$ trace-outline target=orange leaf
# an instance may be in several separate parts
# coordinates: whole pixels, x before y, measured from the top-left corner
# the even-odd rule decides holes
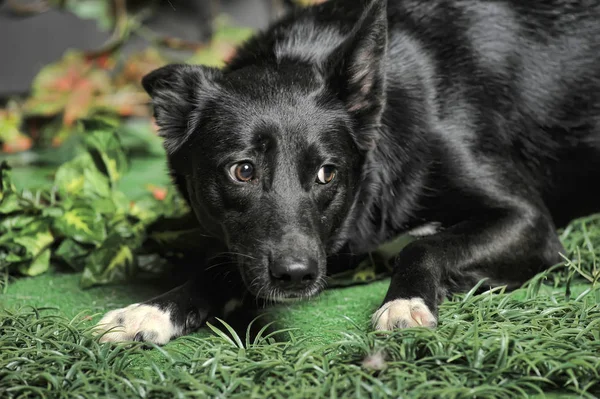
[[[122,116],[150,116],[150,110],[148,106],[149,98],[146,93],[132,86],[127,86],[120,89],[116,92],[100,96],[95,99],[94,107],[99,109],[110,110],[117,113]]]
[[[58,136],[54,136],[56,137],[53,137],[51,142],[51,146],[55,148],[60,146],[63,143],[64,139],[65,138]]]
[[[88,82],[82,79],[74,88],[65,107],[63,118],[63,123],[70,128],[77,119],[87,116],[87,115],[92,104],[93,96],[92,89],[92,85]]]
[[[29,137],[25,136],[21,136],[10,142],[5,142],[2,147],[2,151],[6,153],[14,153],[29,150],[32,146],[32,141]]]
[[[5,109],[0,109],[0,141],[2,144],[2,151],[8,153],[13,153],[27,150],[32,147],[32,139],[21,132],[22,118],[21,109],[16,102],[10,101]]]
[[[92,57],[86,56],[86,60],[87,64],[95,65],[96,66],[102,69],[110,69],[114,67],[115,63],[115,59],[108,54],[104,54],[96,57]]]
[[[156,199],[160,201],[164,200],[166,197],[168,191],[167,188],[158,186],[151,184],[146,184],[146,189],[150,191],[154,197]]]
[[[82,54],[77,52],[68,52],[61,60],[45,67],[39,72],[33,83],[32,96],[25,102],[24,111],[27,115],[36,116],[54,116],[64,111],[63,120],[66,125],[70,126],[79,118],[86,117],[89,113],[95,97],[104,93],[110,92],[112,88],[110,77],[107,71],[99,68],[97,62],[88,62]]]
[[[158,187],[154,189],[152,193],[155,199],[161,201],[162,201],[166,198],[167,194],[167,189],[165,188]]]
[[[134,54],[127,59],[122,71],[116,80],[116,84],[120,86],[131,84],[138,86],[140,86],[142,77],[148,73],[166,64],[166,61],[156,49],[150,48],[147,50]]]

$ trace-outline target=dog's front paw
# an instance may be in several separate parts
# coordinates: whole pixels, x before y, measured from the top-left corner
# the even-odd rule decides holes
[[[395,329],[399,329],[423,326],[432,328],[437,326],[437,320],[436,318],[421,298],[413,298],[409,299],[397,299],[386,303],[375,312],[372,318],[372,322],[375,329],[389,331]]]
[[[145,304],[133,304],[124,308],[111,311],[106,314],[99,322],[95,329],[96,334],[102,334],[99,342],[110,342],[137,341],[148,342],[160,345],[164,345],[172,339],[182,334],[182,328],[175,325],[171,319],[169,311],[161,310],[159,307]]]

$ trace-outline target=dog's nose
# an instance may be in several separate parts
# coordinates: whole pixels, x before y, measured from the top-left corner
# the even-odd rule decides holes
[[[285,287],[298,286],[310,284],[316,280],[318,272],[318,264],[316,260],[307,260],[303,261],[293,260],[282,260],[272,262],[270,266],[270,273],[273,280],[278,284]]]

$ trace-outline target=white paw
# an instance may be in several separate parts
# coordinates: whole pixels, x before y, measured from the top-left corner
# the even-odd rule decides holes
[[[432,328],[437,326],[437,321],[435,317],[421,298],[412,298],[410,299],[399,299],[387,302],[376,311],[372,318],[372,322],[375,329],[388,331],[398,329],[423,326]]]
[[[99,322],[95,328],[95,332],[102,335],[99,342],[112,342],[135,341],[151,342],[160,345],[166,344],[171,339],[182,334],[182,328],[174,325],[170,318],[170,311],[164,311],[155,306],[142,304],[133,304],[124,308],[114,310],[107,313]]]

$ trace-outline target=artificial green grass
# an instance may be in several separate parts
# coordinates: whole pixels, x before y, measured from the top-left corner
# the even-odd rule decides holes
[[[162,348],[144,350],[140,344],[99,345],[87,332],[101,312],[153,295],[152,288],[136,286],[108,286],[83,291],[77,288],[77,275],[53,274],[13,281],[6,289],[0,319],[0,397],[292,397],[511,397],[536,394],[563,397],[595,397],[600,394],[600,284],[588,282],[581,275],[590,276],[598,271],[594,266],[600,247],[600,220],[593,219],[575,224],[564,240],[569,249],[580,248],[581,262],[559,266],[551,273],[540,275],[525,287],[512,293],[499,290],[481,295],[465,294],[444,303],[440,311],[441,323],[437,330],[415,329],[379,334],[368,332],[368,317],[385,292],[387,281],[325,292],[320,299],[273,309],[283,326],[294,329],[286,339],[277,341],[266,336],[247,343],[244,334],[230,338],[224,325],[216,323],[218,334],[206,328],[191,336],[180,338]],[[380,352],[385,360],[371,359],[363,365],[364,358]],[[28,305],[58,309],[33,309]]]
[[[22,308],[16,312],[3,311],[0,340],[0,389],[8,397],[106,396],[115,397],[188,397],[198,396],[237,397],[348,397],[352,396],[377,397],[512,397],[529,393],[559,391],[561,396],[569,392],[590,397],[598,394],[600,338],[598,298],[600,292],[596,289],[577,299],[566,300],[562,291],[554,295],[547,291],[540,295],[533,289],[512,295],[496,294],[463,297],[442,306],[442,324],[437,331],[415,329],[380,335],[365,332],[362,327],[366,317],[359,318],[359,327],[349,327],[345,315],[359,315],[362,311],[328,309],[329,304],[317,302],[288,310],[286,324],[293,327],[310,325],[307,332],[301,327],[288,341],[276,342],[267,338],[250,343],[205,332],[179,339],[163,348],[144,350],[138,345],[100,345],[84,331],[91,324],[85,311],[72,318],[57,315],[83,308],[83,301],[95,297],[89,293],[57,312]],[[358,300],[374,287],[362,286],[326,293],[325,301],[346,296]],[[374,370],[361,366],[364,357],[379,351],[385,352],[385,370]],[[337,329],[337,338],[307,343],[303,339],[306,335],[314,337],[320,333],[330,333]],[[102,289],[112,306],[120,304],[126,299],[117,292],[111,296],[108,289]],[[19,291],[29,284],[16,284],[8,288]],[[76,291],[64,292],[67,305]],[[56,288],[70,285],[64,275]],[[7,302],[28,300],[8,295]],[[33,294],[32,303],[41,303],[44,299]],[[103,296],[98,295],[95,305],[100,308]],[[55,295],[50,300],[56,301],[61,296]]]
[[[81,397],[151,398],[200,397],[303,397],[397,397],[412,398],[515,397],[528,395],[563,397],[600,397],[600,286],[598,282],[600,251],[600,216],[576,221],[561,234],[571,261],[533,279],[523,288],[511,293],[499,290],[481,295],[460,295],[444,303],[440,310],[440,326],[437,330],[415,329],[377,334],[369,331],[369,317],[384,296],[388,281],[327,291],[315,300],[272,308],[269,312],[281,328],[292,329],[283,335],[249,338],[244,334],[223,334],[227,327],[219,322],[188,337],[182,337],[161,348],[144,349],[140,343],[111,345],[98,343],[88,332],[103,312],[155,295],[157,289],[145,284],[109,286],[80,290],[78,274],[51,273],[32,278],[18,278],[5,285],[0,300],[0,398]],[[158,175],[165,165],[157,161],[142,170],[147,176]],[[131,186],[144,179],[130,179],[126,185],[131,194],[141,186]]]

